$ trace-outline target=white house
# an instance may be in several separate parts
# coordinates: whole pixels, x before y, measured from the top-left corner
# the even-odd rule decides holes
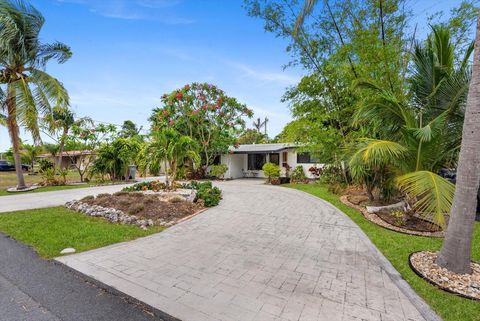
[[[310,178],[314,178],[308,170],[313,166],[319,167],[323,166],[314,159],[307,153],[297,153],[297,145],[289,143],[276,143],[272,144],[247,144],[236,147],[231,147],[228,154],[222,155],[217,161],[228,166],[228,170],[224,178],[262,177],[265,177],[262,170],[262,166],[267,162],[278,164],[282,168],[281,176],[285,176],[287,167],[290,167],[290,173],[299,165],[303,167],[306,177]]]

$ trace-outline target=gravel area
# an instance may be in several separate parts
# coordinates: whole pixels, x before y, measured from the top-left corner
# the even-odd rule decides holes
[[[432,252],[415,252],[410,257],[410,261],[412,268],[424,278],[442,289],[456,293],[473,299],[480,300],[480,264],[471,262],[472,274],[458,274],[451,272],[446,269],[441,267],[436,264],[437,254]]]

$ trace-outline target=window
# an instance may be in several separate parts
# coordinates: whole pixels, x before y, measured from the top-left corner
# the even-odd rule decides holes
[[[248,154],[248,170],[261,170],[266,161],[266,154]]]
[[[221,157],[222,156],[219,155],[215,156],[215,157],[213,161],[213,164],[211,165],[220,165],[221,163]]]
[[[297,163],[301,164],[304,163],[318,163],[318,159],[317,159],[313,157],[308,153],[297,153]]]
[[[280,161],[279,156],[281,156],[277,153],[271,153],[273,154],[269,154],[269,161],[274,164],[279,165]]]

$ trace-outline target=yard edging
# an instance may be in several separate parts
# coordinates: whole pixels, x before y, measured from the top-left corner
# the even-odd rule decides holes
[[[370,246],[383,269],[392,281],[402,292],[409,300],[423,317],[428,321],[443,321],[427,303],[424,299],[420,297],[394,267],[391,263],[375,245],[366,234],[361,227],[356,224],[348,215],[329,202],[321,198],[300,190],[288,187],[286,187],[296,192],[301,196],[312,199],[313,200],[320,201],[332,209],[336,211],[345,217],[358,227],[359,231],[359,236]]]

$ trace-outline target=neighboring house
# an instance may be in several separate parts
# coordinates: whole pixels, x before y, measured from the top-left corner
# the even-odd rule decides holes
[[[64,151],[62,155],[61,168],[73,168],[78,167],[82,168],[84,163],[87,159],[95,156],[95,152],[84,150],[82,151]],[[55,157],[50,154],[42,154],[37,157],[38,159],[45,158],[50,160],[56,164],[58,163],[59,155],[55,156]]]
[[[222,155],[216,162],[228,165],[227,173],[225,175],[226,178],[259,177],[265,177],[262,170],[262,166],[267,162],[275,163],[281,167],[281,176],[286,176],[286,169],[290,168],[289,174],[299,165],[303,167],[306,177],[310,178],[314,178],[309,171],[309,168],[313,166],[321,167],[323,165],[313,158],[307,153],[297,153],[298,145],[287,143],[276,143],[272,144],[254,144],[238,145],[238,147],[231,147],[228,154]]]

